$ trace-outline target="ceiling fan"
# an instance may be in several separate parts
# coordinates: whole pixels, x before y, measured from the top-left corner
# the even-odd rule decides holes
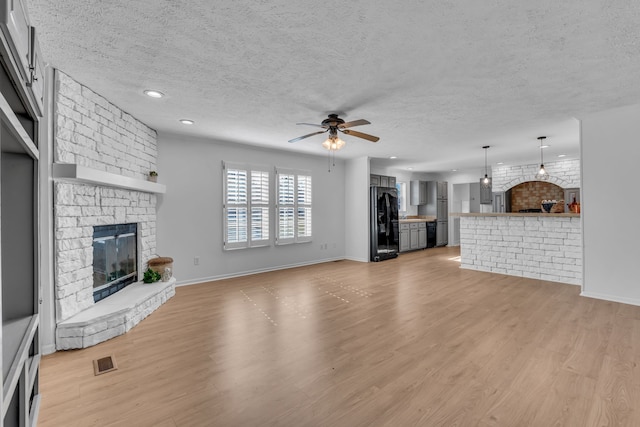
[[[323,130],[315,132],[289,140],[288,142],[293,143],[311,136],[324,133],[329,132],[329,138],[321,145],[331,151],[336,151],[343,147],[346,143],[338,137],[338,132],[348,135],[358,137],[376,143],[379,139],[379,137],[352,130],[351,127],[370,124],[370,122],[362,119],[346,122],[336,114],[329,114],[327,118],[322,121],[321,124],[305,123],[297,123],[297,125],[305,125],[323,128]]]

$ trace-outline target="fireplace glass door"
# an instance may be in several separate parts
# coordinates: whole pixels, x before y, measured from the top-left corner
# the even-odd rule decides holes
[[[137,281],[137,224],[120,224],[118,225],[98,226],[94,227],[93,246],[93,278],[94,298],[95,302],[115,293],[131,283]]]

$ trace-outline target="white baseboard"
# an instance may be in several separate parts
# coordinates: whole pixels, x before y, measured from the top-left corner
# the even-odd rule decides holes
[[[345,260],[344,257],[329,258],[325,259],[279,266],[233,273],[221,275],[205,277],[175,282],[177,287],[198,284],[205,282],[223,280],[225,279],[239,277],[268,272],[300,267],[310,265]]]
[[[628,298],[598,293],[588,292],[582,291],[580,295],[586,297],[608,301],[626,304],[640,306],[640,299],[632,298]]]
[[[359,262],[369,262],[369,260],[368,258],[350,257],[346,257],[345,259],[347,260]]]
[[[44,355],[52,354],[56,352],[56,348],[55,343],[51,344],[43,345],[41,347],[41,354]]]

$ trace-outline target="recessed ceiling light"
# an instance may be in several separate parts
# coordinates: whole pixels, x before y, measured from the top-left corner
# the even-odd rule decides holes
[[[497,165],[502,165],[505,163],[503,162],[497,162]]]
[[[145,94],[150,97],[155,98],[161,98],[165,95],[163,93],[155,90],[145,90],[144,93]]]
[[[548,145],[541,145],[540,148],[542,149],[551,147]]]
[[[397,159],[397,156],[390,156],[389,159]]]
[[[561,158],[566,157],[566,154],[559,154],[558,157]]]
[[[457,169],[453,169],[450,171],[454,172],[459,171]]]
[[[187,119],[180,119],[179,122],[185,125],[193,125],[195,122],[193,120]]]
[[[413,170],[413,167],[409,167],[406,169],[410,170]]]

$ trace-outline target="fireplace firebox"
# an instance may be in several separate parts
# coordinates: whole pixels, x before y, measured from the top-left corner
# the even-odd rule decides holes
[[[94,226],[93,243],[93,293],[95,303],[119,291],[128,285],[137,281],[137,224],[125,224]]]

